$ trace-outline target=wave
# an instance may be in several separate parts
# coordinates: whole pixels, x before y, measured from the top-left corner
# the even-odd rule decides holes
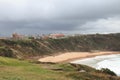
[[[114,72],[119,76],[120,76],[120,69],[119,71],[120,67],[120,54],[117,54],[113,55],[108,55],[98,56],[91,58],[84,59],[80,60],[77,60],[70,63],[81,64],[82,64],[93,67],[94,68],[99,69],[103,68],[107,68]]]

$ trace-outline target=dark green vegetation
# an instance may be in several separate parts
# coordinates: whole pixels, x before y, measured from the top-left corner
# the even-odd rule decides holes
[[[21,61],[16,59],[12,59],[8,58],[0,57],[0,80],[120,80],[120,77],[114,76],[112,76],[106,73],[104,73],[101,71],[96,70],[92,68],[82,65],[68,64],[40,64],[42,63],[37,64],[34,62],[25,61]]]
[[[112,71],[107,68],[103,68],[100,70],[104,73],[105,73],[116,76],[116,74]]]
[[[54,53],[63,52],[73,52],[86,51],[99,50],[106,51],[104,50],[115,51],[120,51],[120,33],[116,34],[103,34],[87,35],[79,35],[72,37],[69,36],[69,37],[58,39],[48,39],[44,40],[40,39],[39,40],[33,39],[25,40],[21,39],[23,40],[0,40],[0,56],[12,57],[19,58],[27,58],[35,56],[50,55]]]
[[[108,69],[96,70],[90,67],[84,66],[85,65],[66,64],[47,64],[49,63],[44,64],[34,61],[23,61],[22,59],[30,58],[36,56],[52,55],[52,54],[60,52],[73,52],[86,51],[101,50],[105,51],[106,50],[116,51],[120,51],[120,34],[110,34],[104,35],[97,34],[93,35],[83,35],[71,37],[69,37],[58,39],[48,39],[44,40],[40,39],[39,40],[35,39],[16,40],[11,39],[7,40],[0,40],[0,56],[4,56],[2,57],[0,57],[0,80],[120,80],[120,77],[117,77],[116,74]],[[11,58],[6,58],[6,57],[10,57]],[[19,59],[14,59],[17,58]]]

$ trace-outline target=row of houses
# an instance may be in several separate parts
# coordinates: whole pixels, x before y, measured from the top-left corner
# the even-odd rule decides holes
[[[13,33],[12,35],[12,39],[27,39],[31,38],[36,39],[47,39],[52,38],[53,39],[64,38],[65,36],[65,35],[61,33],[52,34],[44,35],[46,34],[40,35],[28,36],[22,35],[17,33]]]
[[[17,33],[13,33],[11,37],[0,37],[0,39],[51,39],[49,38],[53,39],[57,39],[66,37],[65,34],[59,33],[52,34],[48,34],[36,35],[22,35]]]
[[[13,33],[12,36],[13,39],[22,39],[27,38],[25,37],[27,36],[23,35],[17,33]]]
[[[42,36],[41,38],[44,39],[50,39],[48,38],[55,39],[64,38],[66,36],[64,34],[58,33],[56,34],[43,35]]]

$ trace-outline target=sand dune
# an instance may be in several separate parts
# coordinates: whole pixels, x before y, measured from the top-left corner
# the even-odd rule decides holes
[[[44,62],[51,62],[55,63],[64,62],[70,62],[70,61],[84,58],[92,57],[101,55],[105,55],[116,54],[120,54],[120,52],[108,51],[104,51],[100,52],[69,52],[57,55],[53,56],[49,56],[42,58],[41,58],[37,61]]]

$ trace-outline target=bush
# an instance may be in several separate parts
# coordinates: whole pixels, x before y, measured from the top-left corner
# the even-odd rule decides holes
[[[15,57],[12,50],[6,47],[4,48],[0,48],[0,56],[9,57]]]
[[[101,70],[102,72],[113,76],[117,76],[114,72],[107,68],[102,68]]]

